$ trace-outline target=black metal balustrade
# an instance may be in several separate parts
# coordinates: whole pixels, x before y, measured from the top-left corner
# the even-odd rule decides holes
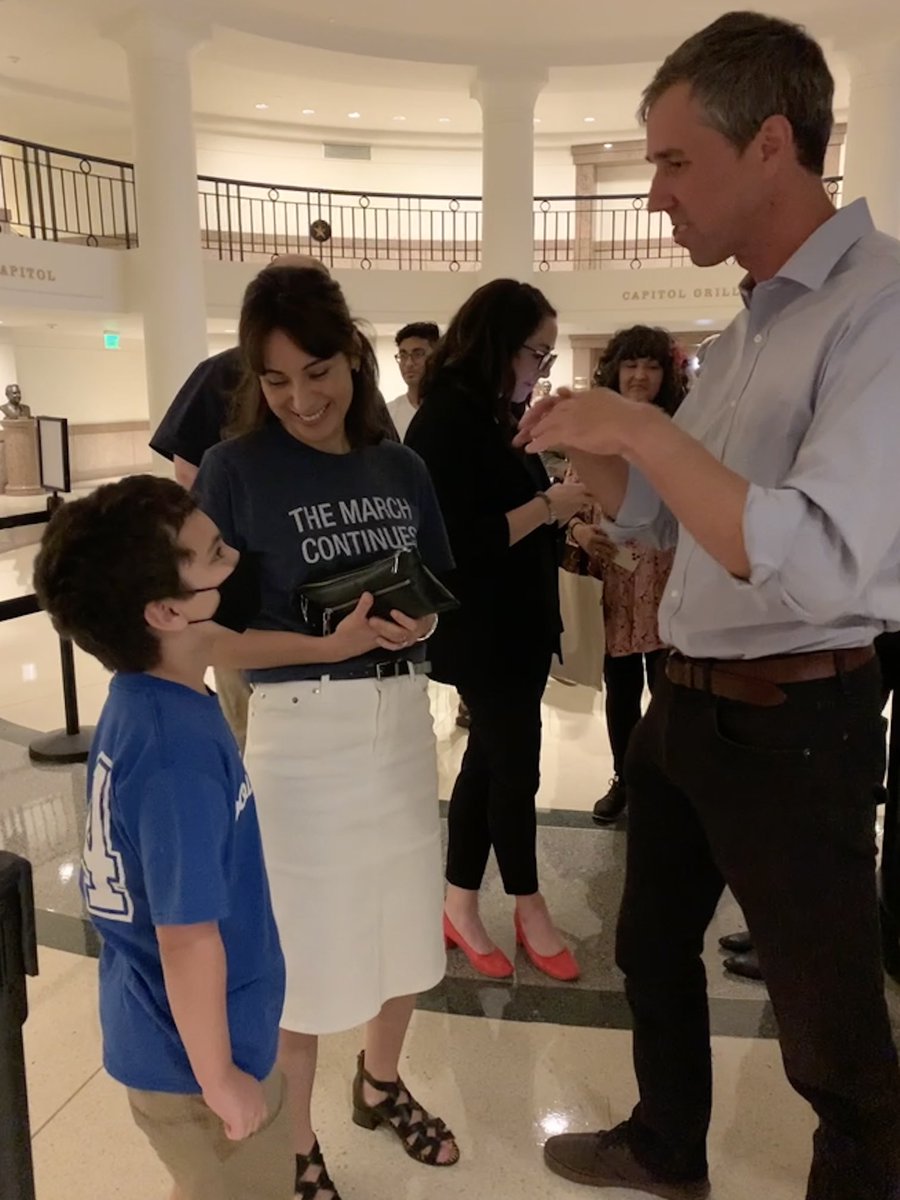
[[[0,136],[0,232],[38,239],[115,248],[130,248],[137,245],[137,229],[133,166],[125,162],[81,154]]]
[[[692,265],[688,252],[672,239],[671,221],[665,213],[648,211],[646,194],[558,197],[537,197],[534,203],[535,268],[541,271],[607,269],[637,270],[646,267],[683,267]],[[841,203],[842,177],[829,177],[822,182],[836,207]]]
[[[672,240],[670,219],[664,214],[647,212],[647,196],[629,194],[536,198],[534,208],[535,266],[537,270],[639,269],[645,266],[657,267],[684,266],[691,264],[687,252]]]
[[[474,271],[480,266],[481,198],[343,191],[262,184],[203,176],[199,179],[201,228],[204,248],[227,260],[269,259],[279,253],[303,253],[317,256],[330,268]]]
[[[482,200],[471,196],[410,195],[273,185],[205,176],[199,178],[199,220],[203,249],[224,261],[269,261],[274,255],[289,252],[315,255],[330,268],[421,271],[477,271],[481,265]],[[131,164],[0,137],[0,233],[94,246],[130,248],[138,245],[134,174]],[[648,211],[646,194],[538,197],[534,202],[534,265],[540,271],[678,267],[691,265],[688,253],[673,241],[668,216]],[[842,178],[830,176],[823,184],[836,206],[841,204]]]

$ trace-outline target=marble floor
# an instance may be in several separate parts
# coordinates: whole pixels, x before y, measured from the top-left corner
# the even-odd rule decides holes
[[[403,1070],[410,1085],[456,1129],[463,1151],[462,1164],[448,1172],[431,1171],[408,1162],[387,1136],[365,1134],[348,1122],[347,1099],[357,1039],[353,1033],[325,1040],[316,1112],[319,1131],[345,1200],[429,1200],[476,1195],[506,1199],[575,1196],[582,1191],[544,1172],[539,1146],[552,1132],[604,1126],[626,1116],[634,1101],[627,1005],[613,960],[613,931],[621,891],[627,826],[597,830],[588,813],[612,773],[599,696],[551,680],[544,699],[545,732],[539,812],[539,858],[548,902],[585,968],[581,981],[567,987],[554,984],[518,956],[515,980],[499,985],[477,977],[459,953],[451,951],[445,983],[420,1001]],[[26,854],[34,864],[42,974],[30,982],[31,1013],[25,1035],[38,1200],[164,1200],[167,1179],[131,1121],[122,1092],[102,1071],[96,1013],[96,941],[83,920],[77,882],[84,794],[84,768],[33,768],[26,752],[34,733],[63,725],[57,642],[42,614],[0,624],[0,847]],[[741,924],[738,908],[726,894],[709,935],[706,953],[718,1092],[710,1148],[715,1200],[800,1200],[808,1159],[813,1118],[785,1082],[765,986],[725,977],[716,938]],[[443,795],[448,796],[467,736],[455,726],[456,697],[449,689],[431,685]],[[485,889],[485,921],[502,948],[513,954],[512,912],[492,863]],[[107,675],[91,658],[75,654],[82,723],[95,722],[106,692]],[[22,547],[0,555],[0,600],[29,591],[32,548]],[[894,1024],[900,1031],[900,990],[889,987]],[[608,1192],[612,1200],[636,1193]]]
[[[349,1091],[359,1039],[353,1032],[323,1040],[316,1103],[316,1126],[344,1200],[445,1200],[468,1197],[526,1200],[583,1196],[583,1190],[544,1171],[540,1147],[548,1135],[570,1129],[595,1128],[626,1117],[634,1101],[628,1034],[622,1031],[419,1012],[415,1015],[402,1072],[411,1089],[447,1120],[459,1139],[463,1159],[452,1171],[435,1171],[409,1162],[390,1135],[365,1133],[349,1121]],[[165,1200],[167,1177],[132,1122],[122,1089],[102,1071],[96,1015],[96,976],[90,959],[58,951],[42,950],[40,978],[32,981],[26,1039],[37,1197],[46,1200]],[[713,1040],[718,1098],[709,1145],[714,1200],[797,1200],[801,1197],[813,1123],[807,1108],[785,1083],[775,1041],[719,1036]],[[638,1192],[609,1191],[609,1200],[625,1200]]]

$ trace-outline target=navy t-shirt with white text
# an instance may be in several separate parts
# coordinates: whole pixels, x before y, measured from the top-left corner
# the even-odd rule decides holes
[[[262,578],[262,610],[253,628],[308,633],[295,607],[294,594],[303,583],[325,579],[384,558],[394,551],[417,547],[425,564],[438,576],[454,565],[444,525],[427,467],[413,451],[389,440],[344,454],[324,454],[289,435],[277,421],[270,419],[262,429],[211,448],[204,457],[194,488],[200,508],[216,523],[225,541],[239,551],[259,554]],[[251,682],[278,681],[320,677],[338,664],[318,663],[246,672]],[[355,664],[391,659],[390,652],[376,651],[351,661]],[[404,658],[425,660],[424,644],[403,652]]]

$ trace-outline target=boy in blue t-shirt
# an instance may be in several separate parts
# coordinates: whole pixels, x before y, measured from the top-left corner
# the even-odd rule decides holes
[[[127,1087],[134,1117],[175,1180],[177,1200],[287,1200],[294,1192],[294,1161],[285,1084],[274,1063],[284,992],[284,964],[270,901],[252,788],[215,696],[203,684],[212,645],[224,626],[241,631],[259,607],[251,574],[188,493],[171,480],[136,475],[60,508],[47,526],[35,567],[35,591],[57,628],[115,673],[93,743],[89,766],[89,799],[82,871],[84,901],[103,942],[100,963],[100,1009],[106,1070]]]

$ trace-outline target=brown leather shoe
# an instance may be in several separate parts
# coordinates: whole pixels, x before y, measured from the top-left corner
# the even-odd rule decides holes
[[[711,1191],[708,1178],[682,1181],[664,1179],[655,1175],[635,1158],[629,1146],[626,1122],[612,1130],[589,1134],[565,1134],[550,1138],[544,1148],[545,1161],[550,1170],[569,1181],[596,1188],[632,1189],[666,1200],[705,1200]]]

